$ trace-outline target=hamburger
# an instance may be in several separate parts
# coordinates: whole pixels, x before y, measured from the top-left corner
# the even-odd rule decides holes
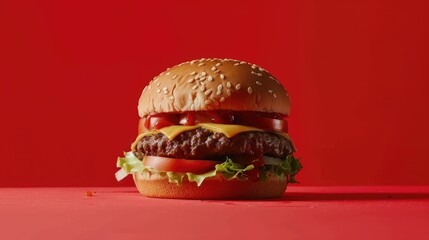
[[[139,120],[138,129],[139,134],[131,146],[131,151],[124,153],[124,157],[118,157],[117,165],[120,169],[115,175],[118,181],[131,174],[140,193],[148,197],[194,199],[252,199],[275,198],[282,196],[286,189],[287,184],[296,182],[295,177],[302,167],[298,159],[292,155],[297,150],[288,134],[287,118],[290,112],[290,100],[287,92],[278,80],[267,71],[257,65],[232,59],[202,58],[202,59],[185,62],[168,69],[157,76],[143,89],[138,105]]]

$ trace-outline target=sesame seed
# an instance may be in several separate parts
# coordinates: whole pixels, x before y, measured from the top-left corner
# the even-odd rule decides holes
[[[216,94],[217,95],[221,95],[222,93],[223,92],[218,90]]]
[[[151,85],[148,85],[148,89],[150,90],[152,88]]]
[[[224,102],[225,100],[224,96],[223,98],[222,96],[220,99],[220,102]]]
[[[167,72],[166,75],[170,75],[170,72]]]
[[[166,96],[168,94],[168,90],[164,90],[163,92]]]
[[[261,72],[266,70],[264,69],[260,67],[259,66],[259,71],[261,71]]]
[[[200,87],[200,90],[203,91],[205,90],[205,86],[204,85]]]
[[[241,88],[241,84],[237,84],[235,87],[237,91],[238,90]]]
[[[207,105],[213,102],[211,101],[213,100],[208,99],[207,101],[206,99],[204,103]]]
[[[273,93],[274,98],[276,98],[277,97],[275,93]]]
[[[202,58],[198,61],[201,62],[202,62],[206,60],[206,58]]]
[[[194,90],[196,90],[198,87],[198,85],[195,85],[191,88]]]
[[[198,66],[202,66],[206,64],[204,63],[199,63]]]
[[[203,81],[207,78],[205,77],[199,77],[201,78],[198,80]]]
[[[201,75],[202,76],[206,76],[206,72],[202,72]]]
[[[198,73],[194,78],[194,80],[197,80],[199,77]]]
[[[221,63],[217,63],[215,66],[217,67],[221,65]]]
[[[245,64],[247,62],[241,61],[240,64]]]
[[[212,89],[208,89],[210,90],[205,91],[205,94],[206,96],[212,93]]]
[[[216,71],[217,70],[215,66],[214,65],[211,69],[212,71]]]
[[[194,71],[190,73],[191,76],[196,74],[196,72]]]
[[[260,86],[262,85],[262,83],[258,81],[256,81],[256,84]]]
[[[252,88],[250,87],[249,86],[247,90],[250,95],[252,92]]]
[[[218,91],[221,91],[223,87],[222,84],[219,84],[217,87]]]
[[[227,89],[227,95],[230,96],[231,96],[231,90],[229,89]]]
[[[251,67],[252,69],[256,69],[257,67],[257,66],[253,64]]]
[[[258,73],[253,71],[251,71],[251,75],[252,74],[259,76],[262,76],[262,73]]]
[[[176,75],[175,75],[171,78],[174,79],[178,76]]]
[[[209,81],[213,81],[213,77],[209,75],[207,79]]]
[[[214,73],[219,73],[220,71],[221,70],[218,70],[214,71]]]
[[[268,90],[269,93],[273,93],[273,90],[269,89],[271,90]]]
[[[169,89],[166,87],[165,87],[161,90],[165,90],[164,91]]]
[[[158,82],[157,85],[158,88],[160,86],[160,82]]]
[[[157,89],[157,93],[160,93],[161,91],[161,89]]]
[[[226,78],[225,77],[224,74],[220,74],[220,77],[222,80]]]
[[[240,65],[240,63],[235,63],[234,66],[236,66]]]
[[[192,65],[198,60],[193,60],[189,63]]]
[[[170,101],[171,100],[174,100],[174,96],[169,96]]]
[[[226,86],[228,87],[226,88],[231,88],[231,83],[229,82],[227,82]]]
[[[203,82],[201,82],[199,83],[203,86],[207,85]]]
[[[186,82],[191,83],[195,80],[192,78],[190,79]]]

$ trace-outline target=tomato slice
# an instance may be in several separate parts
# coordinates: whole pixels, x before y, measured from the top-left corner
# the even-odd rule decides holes
[[[199,174],[204,173],[211,171],[215,169],[215,165],[222,162],[207,160],[198,160],[180,159],[163,157],[153,156],[144,156],[142,161],[143,165],[154,169],[160,171],[166,172],[170,171],[180,173],[184,173],[188,172],[195,173]]]
[[[193,125],[200,123],[212,123],[227,124],[231,124],[232,122],[232,114],[227,112],[219,111],[202,111],[200,112],[188,112],[184,113],[181,115],[180,124],[188,126]]]
[[[241,111],[237,112],[229,111],[199,111],[195,112],[173,113],[159,113],[147,116],[148,117],[142,119],[139,125],[139,131],[154,129],[158,130],[162,128],[174,125],[181,125],[190,126],[201,123],[236,124],[257,127],[266,130],[275,131],[288,132],[287,120],[282,115],[274,113],[254,112],[247,112]]]
[[[174,125],[178,125],[173,117],[156,117],[150,116],[146,118],[142,118],[139,120],[138,129],[138,134],[140,134],[147,131],[151,129],[156,129],[158,130],[162,128]]]
[[[280,131],[286,133],[288,132],[288,127],[287,122],[286,120],[270,118],[266,117],[262,117],[254,115],[252,116],[248,116],[245,114],[241,115],[238,115],[234,116],[234,124],[244,125],[248,126],[252,126],[266,130],[276,131]]]
[[[184,125],[189,126],[195,125],[196,121],[196,113],[194,112],[188,112],[183,114],[180,120],[180,124]]]
[[[194,124],[203,123],[212,123],[213,121],[213,119],[206,113],[208,112],[203,111],[201,112],[197,112],[192,114],[194,119]]]
[[[155,126],[153,127],[158,130],[163,128],[166,127],[170,126],[175,125],[175,122],[169,120],[163,117],[152,117],[151,116],[150,121],[151,126]]]
[[[227,111],[208,111],[207,114],[211,118],[214,123],[223,124],[232,124],[233,120],[233,116],[231,112]]]
[[[178,114],[161,113],[160,114],[152,115],[148,116],[145,125],[147,129],[155,129],[159,130],[159,129],[173,125],[177,125],[179,123],[179,119],[177,115]]]

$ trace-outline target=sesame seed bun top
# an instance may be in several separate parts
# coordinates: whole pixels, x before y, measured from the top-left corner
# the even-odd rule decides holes
[[[202,58],[202,59],[185,62],[168,69],[153,79],[144,89],[139,100],[138,109],[140,118],[153,113],[216,110],[254,111],[263,112],[271,112],[289,115],[290,109],[290,100],[286,90],[270,73],[256,65],[241,61],[229,59]]]

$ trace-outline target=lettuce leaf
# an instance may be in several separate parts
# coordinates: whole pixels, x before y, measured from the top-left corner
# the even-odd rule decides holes
[[[303,168],[300,162],[300,159],[296,159],[293,155],[289,155],[286,159],[285,162],[288,162],[290,167],[290,170],[287,172],[285,173],[289,175],[289,183],[300,183],[296,181],[295,177],[299,171]]]
[[[118,171],[114,174],[118,182],[119,181],[126,177],[129,173],[130,174],[137,172],[141,172],[143,170],[143,166],[140,160],[136,157],[132,151],[128,152],[124,152],[124,158],[118,157],[116,166],[122,169]]]
[[[297,159],[292,155],[290,155],[278,165],[265,165],[261,170],[261,178],[263,179],[267,179],[271,176],[273,175],[277,177],[282,180],[286,177],[288,178],[288,183],[298,183],[295,178],[295,176],[302,168],[302,166],[299,159]]]
[[[227,157],[227,160],[221,164],[219,164],[215,165],[215,169],[209,172],[202,174],[185,173],[187,174],[189,182],[196,182],[199,187],[205,179],[209,177],[213,177],[217,175],[217,173],[221,173],[225,179],[230,180],[231,180],[235,178],[242,181],[247,180],[247,177],[244,172],[251,170],[255,167],[252,165],[243,166],[243,165],[236,163],[234,163],[231,159]]]
[[[181,173],[170,172],[166,172],[166,174],[169,180],[169,182],[174,183],[178,184],[176,185],[181,185],[183,181],[185,174]]]
[[[250,165],[244,166],[241,164],[233,162],[230,158],[227,157],[226,161],[220,164],[215,165],[215,169],[203,174],[185,173],[165,172],[161,172],[142,165],[141,161],[131,152],[126,152],[123,158],[118,158],[117,163],[117,167],[121,168],[115,175],[116,179],[120,181],[129,174],[140,172],[148,171],[152,174],[160,174],[168,177],[169,181],[178,185],[181,185],[185,176],[187,177],[188,181],[193,182],[200,186],[206,178],[213,177],[220,173],[225,179],[229,180],[236,179],[242,181],[248,180],[246,172],[254,169],[254,165]],[[290,155],[277,166],[271,165],[266,165],[260,169],[261,177],[263,179],[268,179],[268,177],[273,175],[279,177],[280,180],[288,177],[289,182],[294,183],[296,182],[294,176],[299,172],[302,167],[298,159],[296,159],[291,155]]]
[[[211,177],[215,177],[217,175],[217,171],[216,169],[209,172],[202,174],[200,174],[186,173],[187,176],[189,181],[192,182],[196,182],[198,187],[199,186],[200,186],[205,179]]]

